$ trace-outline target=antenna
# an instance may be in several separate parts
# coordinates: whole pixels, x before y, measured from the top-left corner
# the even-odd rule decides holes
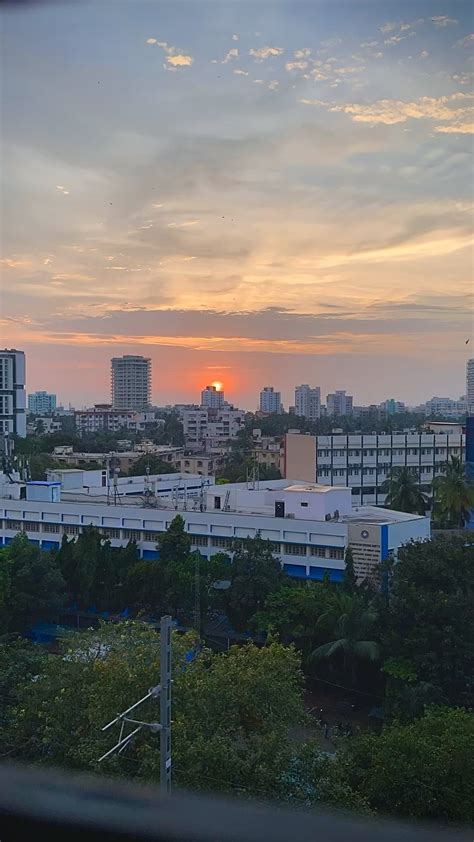
[[[150,688],[146,695],[123,712],[119,714],[100,730],[105,731],[114,725],[120,723],[120,733],[118,742],[108,751],[97,760],[99,764],[112,755],[122,753],[142,729],[149,729],[152,734],[160,732],[160,790],[164,793],[169,793],[171,789],[171,646],[171,616],[167,615],[161,618],[160,625],[160,684]],[[130,717],[129,714],[145,702],[160,697],[160,722],[147,722]],[[125,728],[128,724],[137,726],[129,733],[124,735]]]

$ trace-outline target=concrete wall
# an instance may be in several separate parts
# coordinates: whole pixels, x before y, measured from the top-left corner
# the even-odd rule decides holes
[[[284,438],[284,446],[283,463],[280,469],[283,476],[289,479],[295,479],[302,480],[313,483],[316,481],[316,436],[287,433]]]

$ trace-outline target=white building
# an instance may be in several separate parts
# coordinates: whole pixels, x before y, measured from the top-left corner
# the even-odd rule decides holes
[[[467,399],[462,397],[458,400],[454,400],[450,398],[434,396],[424,404],[423,408],[426,415],[431,416],[441,416],[445,418],[458,418],[466,414],[467,408]],[[473,370],[473,379],[474,377],[474,368]]]
[[[245,422],[245,412],[226,405],[220,408],[205,407],[188,409],[184,409],[179,413],[182,421],[186,448],[195,449],[204,449],[208,450],[218,447],[235,438]]]
[[[345,390],[336,390],[335,392],[327,395],[326,403],[327,409],[327,414],[330,416],[343,416],[352,414],[353,404],[353,397],[346,394]]]
[[[472,358],[467,361],[466,368],[466,400],[467,408],[469,413],[474,413],[474,358]]]
[[[25,381],[26,369],[24,352],[14,349],[5,349],[0,351],[0,432],[12,433],[22,437],[26,437],[26,404]]]
[[[380,488],[394,467],[407,467],[413,474],[424,491],[429,494],[435,477],[443,474],[443,466],[453,455],[465,459],[465,436],[461,434],[429,433],[395,433],[374,435],[323,435],[306,437],[305,446],[310,447],[307,440],[311,439],[311,446],[316,456],[316,470],[314,480],[320,483],[351,488],[353,502],[362,505],[384,505],[386,495]],[[294,465],[289,447],[284,462],[285,475],[290,478],[301,465],[298,461]],[[301,444],[301,438],[287,435],[286,440],[295,438],[296,444]],[[305,461],[309,464],[308,456]]]
[[[126,355],[122,357],[111,358],[111,382],[112,404],[115,410],[134,410],[147,408],[151,402],[151,359],[136,355]]]
[[[30,413],[42,415],[41,414],[47,415],[52,413],[56,408],[56,395],[42,391],[37,391],[28,395],[28,409]]]
[[[225,401],[224,391],[213,385],[204,387],[206,388],[201,392],[201,406],[203,407],[216,409],[220,408],[224,405]]]
[[[265,386],[260,393],[259,404],[260,413],[266,414],[281,413],[282,411],[281,393],[274,390],[274,387],[270,386]]]
[[[0,524],[0,541],[6,546],[20,530],[45,549],[57,548],[63,535],[76,536],[88,526],[96,526],[113,546],[121,546],[131,539],[136,539],[142,558],[157,558],[157,537],[166,530],[177,513],[182,516],[193,547],[205,557],[224,551],[231,552],[236,539],[259,536],[272,542],[272,548],[287,573],[296,578],[320,581],[327,573],[332,581],[342,581],[344,574],[344,553],[350,543],[353,550],[356,573],[360,578],[376,576],[380,562],[397,553],[400,545],[411,540],[424,540],[430,536],[430,518],[367,507],[351,507],[351,489],[327,487],[285,480],[266,482],[251,489],[244,484],[212,485],[210,479],[181,474],[153,477],[118,478],[119,504],[110,499],[110,484],[104,471],[58,471],[51,473],[49,482],[18,484],[18,488],[6,479],[0,486]],[[20,499],[20,484],[26,490],[26,499]]]
[[[100,431],[116,432],[122,429],[138,432],[144,432],[150,424],[164,425],[164,421],[155,418],[155,412],[151,410],[141,412],[130,410],[129,411],[113,409],[110,404],[97,404],[90,409],[75,411],[75,421],[78,432],[94,433]]]
[[[321,416],[321,392],[320,387],[316,387],[310,388],[309,384],[303,384],[295,388],[295,415],[306,418],[312,421],[318,420]]]

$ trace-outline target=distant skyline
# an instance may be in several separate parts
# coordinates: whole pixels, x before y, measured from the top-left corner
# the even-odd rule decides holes
[[[106,400],[110,395],[110,357],[140,353],[153,359],[152,399],[159,404],[192,401],[209,382],[220,381],[230,401],[253,408],[263,385],[274,385],[288,408],[295,384],[321,385],[322,394],[341,388],[354,395],[354,404],[378,403],[391,396],[414,405],[434,395],[457,398],[465,392],[465,365],[473,346],[473,275],[472,246],[473,18],[469,2],[246,2],[123,2],[21,4],[2,9],[1,345],[26,350],[28,393],[42,388],[80,406]]]

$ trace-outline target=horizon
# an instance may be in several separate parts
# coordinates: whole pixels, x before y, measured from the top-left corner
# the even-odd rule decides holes
[[[296,384],[320,385],[322,395],[343,388],[361,406],[392,398],[414,406],[436,395],[457,398],[465,393],[466,342],[472,335],[472,180],[468,177],[472,146],[472,9],[468,2],[369,2],[246,4],[192,3],[52,4],[2,9],[3,36],[2,343],[26,351],[28,391],[56,392],[62,404],[89,405],[110,399],[110,357],[135,353],[152,358],[152,401],[158,405],[188,402],[210,383],[220,382],[228,400],[238,406],[256,405],[261,387],[272,384],[289,407]]]

